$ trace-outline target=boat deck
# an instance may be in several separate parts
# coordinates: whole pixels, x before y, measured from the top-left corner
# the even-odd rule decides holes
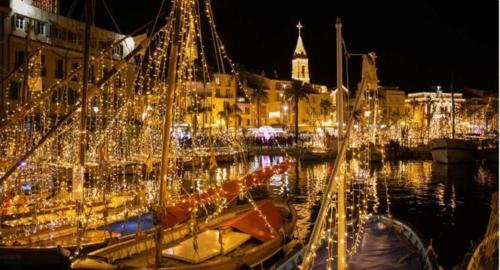
[[[134,267],[138,268],[145,267],[153,267],[155,263],[155,252],[154,248],[149,250],[141,253],[134,256],[116,261],[115,264],[124,267]],[[224,256],[218,256],[212,259],[208,260],[215,264],[215,262],[220,261],[226,260],[230,258],[236,257],[241,254],[245,251],[255,247],[259,245],[259,241],[252,239],[237,249]],[[187,262],[184,262],[176,259],[168,258],[162,256],[161,260],[161,264],[163,268],[174,267],[185,267],[189,268],[190,266],[194,267],[194,265]]]

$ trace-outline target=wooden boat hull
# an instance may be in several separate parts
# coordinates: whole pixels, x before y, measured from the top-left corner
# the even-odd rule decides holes
[[[70,269],[71,263],[68,257],[78,249],[74,243],[75,239],[71,239],[72,244],[65,245],[59,241],[57,245],[49,240],[41,240],[30,246],[0,246],[0,269]],[[80,253],[86,254],[96,250],[104,248],[111,242],[122,242],[133,238],[133,235],[120,236],[120,234],[112,233],[112,237],[109,239],[109,232],[104,229],[97,229],[99,228],[87,232],[86,237],[87,242],[84,242],[81,247]],[[74,230],[70,229],[73,233],[62,237],[65,238],[74,238]],[[114,223],[106,225],[102,225],[102,227],[111,226],[122,221],[118,221]],[[59,240],[67,243],[68,239]]]
[[[456,139],[435,139],[430,142],[430,146],[433,160],[440,163],[452,164],[457,163],[467,163],[473,161],[473,147],[472,143],[464,140]]]
[[[153,269],[178,270],[192,269],[203,270],[218,270],[223,269],[234,270],[241,269],[245,267],[254,267],[264,262],[281,251],[285,240],[292,235],[297,219],[297,214],[292,205],[283,203],[273,202],[280,210],[288,211],[289,220],[282,229],[284,233],[274,238],[256,246],[245,250],[237,250],[225,256],[220,256],[206,262],[195,265],[191,264],[176,265],[160,267]],[[126,260],[135,254],[131,251],[141,250],[134,255],[141,253],[147,253],[154,245],[152,235],[149,236],[145,235],[141,240],[134,239],[127,242],[129,243],[120,243],[115,246],[110,246],[103,249],[90,253],[88,257],[104,258],[105,261],[112,263],[121,260]],[[168,247],[184,238],[190,234],[185,225],[184,225],[165,232],[163,246]],[[253,208],[249,204],[242,206],[238,206],[219,217],[218,217],[206,224],[206,228],[212,227],[224,221],[234,217]],[[97,261],[89,259],[74,262],[71,269],[100,269],[91,266]],[[143,262],[127,264],[125,261],[123,264],[144,269],[148,269],[149,265],[143,260],[136,260]],[[108,268],[114,265],[107,264]],[[203,224],[203,219],[199,224]]]

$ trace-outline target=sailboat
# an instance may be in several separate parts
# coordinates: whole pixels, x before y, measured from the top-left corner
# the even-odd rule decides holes
[[[332,269],[336,266],[337,270],[354,269],[418,269],[439,270],[436,257],[428,243],[410,226],[390,215],[389,208],[390,203],[387,202],[387,215],[369,214],[366,208],[361,205],[356,206],[346,205],[349,194],[346,190],[346,175],[349,175],[354,168],[350,168],[349,172],[341,173],[342,168],[349,168],[344,162],[348,146],[348,141],[352,135],[354,123],[360,112],[364,92],[378,84],[376,77],[375,58],[374,52],[363,56],[364,66],[370,67],[364,70],[360,89],[357,94],[354,104],[354,109],[351,114],[345,131],[340,130],[340,134],[345,134],[345,140],[339,142],[340,148],[326,189],[322,199],[321,206],[308,243],[303,248],[297,249],[277,265],[277,269],[281,270],[302,269]],[[337,18],[337,84],[342,85],[342,23]],[[348,227],[358,223],[358,232],[352,235]],[[349,211],[360,208],[359,215],[349,215]],[[367,155],[364,160],[370,160]],[[360,162],[365,165],[370,162]],[[335,196],[336,202],[331,200]],[[372,180],[366,179],[364,183]],[[375,187],[373,194],[377,192]]]
[[[70,254],[78,256],[91,250],[105,246],[110,240],[116,240],[122,236],[103,227],[118,221],[126,221],[129,215],[142,214],[141,210],[130,206],[134,195],[123,192],[108,192],[113,198],[106,197],[106,191],[99,193],[99,189],[93,189],[97,194],[90,200],[84,196],[84,192],[91,193],[85,185],[85,178],[95,176],[86,160],[87,145],[90,145],[85,137],[89,115],[86,113],[90,106],[90,99],[101,93],[99,89],[120,73],[130,60],[142,52],[149,45],[149,40],[145,39],[130,52],[116,62],[116,66],[106,72],[91,87],[89,81],[89,64],[102,60],[102,56],[121,44],[127,37],[120,39],[101,51],[98,57],[90,59],[91,27],[91,18],[92,10],[91,1],[86,1],[86,17],[84,58],[82,92],[80,100],[64,108],[52,126],[39,124],[38,128],[48,131],[37,135],[39,140],[34,140],[31,148],[20,150],[21,154],[15,155],[15,160],[1,176],[0,182],[6,188],[2,190],[0,267],[7,269],[46,269],[68,268],[70,264]],[[51,106],[46,102],[58,89],[51,87],[31,96],[31,99],[20,106],[20,110],[1,123],[2,138],[6,142],[10,126],[14,127],[28,119],[50,115]],[[63,151],[53,151],[59,154],[52,155],[51,150],[59,145],[53,142],[60,136],[71,132],[70,137],[78,138],[72,134],[75,130],[80,132],[80,140],[65,142],[78,144],[80,148],[71,146],[65,153],[73,153],[72,149],[80,149],[79,155],[64,156]],[[83,69],[79,66],[54,85],[63,86]],[[61,166],[67,158],[72,162],[72,169]],[[69,194],[66,183],[72,181],[73,193]],[[59,162],[53,165],[47,160]],[[74,128],[77,124],[81,124],[80,129]],[[20,178],[23,183],[16,183]],[[20,129],[20,134],[26,130]]]
[[[182,100],[190,89],[185,87],[185,81],[195,81],[193,71],[201,67],[195,64],[195,59],[202,60],[201,68],[206,76],[201,78],[206,79],[210,78],[201,42],[200,10],[206,11],[215,46],[217,61],[228,58],[216,32],[209,1],[175,0],[169,20],[175,23],[166,35],[170,38],[162,50],[167,67],[158,67],[166,73],[165,107],[163,125],[161,159],[159,175],[158,201],[155,210],[155,228],[137,235],[132,239],[90,252],[86,258],[80,258],[72,263],[72,269],[94,269],[128,267],[149,267],[153,265],[160,269],[238,269],[257,266],[278,255],[291,236],[297,219],[297,215],[292,205],[286,202],[268,200],[254,201],[249,190],[254,186],[263,184],[275,174],[284,173],[288,168],[287,162],[256,170],[236,179],[225,181],[210,179],[206,182],[201,168],[196,168],[192,178],[188,179],[192,184],[189,188],[180,176],[183,175],[183,168],[174,162],[183,156],[176,143],[176,135],[171,129],[179,119],[173,117],[174,112],[182,111]],[[211,146],[210,171],[217,169],[217,162],[214,150]],[[228,59],[233,77],[238,78],[232,63]],[[204,156],[202,152],[194,151],[194,158]],[[153,63],[160,62],[154,56],[149,60]],[[206,4],[204,10],[199,7],[202,3]]]
[[[467,163],[472,162],[474,158],[473,154],[474,148],[474,144],[471,142],[464,139],[456,138],[455,133],[455,106],[453,86],[453,79],[452,77],[451,90],[451,94],[452,104],[451,108],[452,122],[452,138],[439,138],[431,140],[429,143],[433,160],[436,162],[448,164],[463,163]]]

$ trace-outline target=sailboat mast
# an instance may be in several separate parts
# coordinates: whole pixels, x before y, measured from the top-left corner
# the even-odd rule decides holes
[[[85,0],[85,37],[83,61],[83,66],[82,99],[81,103],[80,124],[79,153],[79,165],[73,175],[73,194],[76,204],[77,226],[77,246],[79,249],[83,233],[82,213],[84,209],[83,196],[83,191],[85,172],[86,135],[87,105],[87,99],[89,79],[89,59],[90,51],[91,29],[93,9],[93,0]]]
[[[450,87],[451,93],[451,97],[452,105],[451,109],[452,123],[452,139],[455,139],[455,110],[454,91],[454,74],[452,70],[451,77]]]
[[[337,68],[337,87],[336,106],[338,133],[338,149],[339,151],[343,140],[344,118],[343,86],[342,65],[342,61],[343,57],[342,52],[342,24],[339,17],[337,18],[336,27],[336,48],[337,46],[336,54],[337,60],[336,64]]]
[[[174,26],[174,32],[172,38],[172,42],[170,50],[168,68],[167,78],[166,107],[163,131],[163,137],[162,139],[163,143],[160,173],[160,186],[159,193],[158,210],[157,214],[159,215],[163,209],[166,197],[167,187],[168,161],[170,146],[170,137],[172,121],[172,110],[177,78],[177,73],[178,57],[180,42],[180,33],[182,0],[174,1],[173,9],[175,9],[173,22]],[[157,226],[157,229],[155,261],[156,266],[160,266],[163,236],[163,231],[161,225]]]
[[[32,23],[28,20],[27,27],[27,28],[25,40],[24,57],[23,76],[23,80],[21,92],[21,99],[23,104],[27,103],[29,94],[28,95],[29,89],[29,85],[28,87],[29,79],[29,65],[30,59],[28,56],[30,48],[31,40],[31,36],[33,29]]]
[[[338,148],[339,146],[338,154],[341,155],[341,149],[346,147],[344,145],[346,142],[344,136],[344,105],[342,75],[342,62],[343,58],[342,51],[342,24],[340,18],[337,18],[336,25],[337,61],[337,95],[338,103],[337,101],[338,125]],[[345,219],[346,215],[345,212],[346,208],[345,203],[345,179],[340,171],[338,179],[339,183],[338,187],[337,202],[338,219],[337,230],[338,239],[337,248],[337,270],[344,270],[346,265],[346,226]]]

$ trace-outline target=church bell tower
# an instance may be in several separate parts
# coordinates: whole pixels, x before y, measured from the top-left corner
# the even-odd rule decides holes
[[[298,33],[298,39],[296,47],[293,55],[292,62],[292,79],[302,81],[306,83],[310,83],[309,71],[308,60],[306,52],[302,41],[301,34],[301,30],[303,27],[299,21],[297,25]]]

